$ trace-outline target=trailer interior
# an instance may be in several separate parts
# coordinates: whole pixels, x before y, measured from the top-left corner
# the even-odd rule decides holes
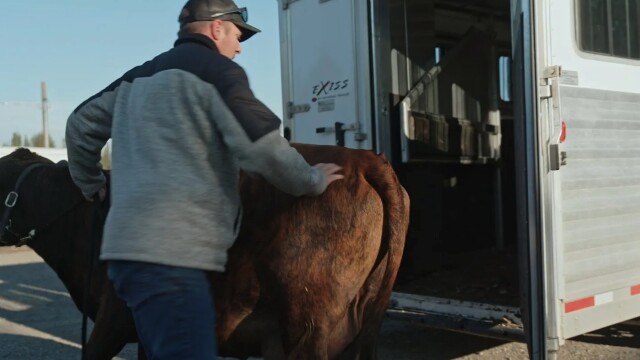
[[[509,59],[511,55],[510,0],[390,0],[391,103],[393,111],[391,121],[399,131],[397,147],[403,149],[394,161],[400,177],[411,198],[411,224],[401,267],[394,292],[404,294],[414,294],[434,299],[453,300],[486,308],[500,306],[511,310],[514,316],[505,322],[519,323],[519,296],[516,232],[515,169],[513,150],[513,108],[509,96]],[[456,327],[468,326],[456,323]]]

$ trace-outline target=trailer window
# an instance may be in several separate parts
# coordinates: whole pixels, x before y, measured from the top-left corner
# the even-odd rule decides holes
[[[619,57],[635,59],[640,59],[640,0],[579,0],[580,42],[581,50]]]

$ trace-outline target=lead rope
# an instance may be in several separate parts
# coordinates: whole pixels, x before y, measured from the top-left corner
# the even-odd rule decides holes
[[[98,192],[94,196],[94,210],[93,233],[89,248],[89,264],[88,275],[85,281],[85,289],[83,299],[83,307],[82,330],[81,338],[82,356],[82,360],[88,360],[86,352],[87,332],[87,328],[91,283],[94,267],[94,259],[96,259],[98,255],[96,251],[98,243],[102,234],[100,227],[100,223],[102,218],[101,208],[102,206]]]

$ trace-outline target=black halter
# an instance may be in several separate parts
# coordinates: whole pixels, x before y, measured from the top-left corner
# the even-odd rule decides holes
[[[41,233],[51,226],[59,219],[68,214],[86,200],[81,196],[68,207],[56,215],[50,220],[37,228],[33,228],[25,234],[21,234],[12,228],[11,211],[16,204],[18,199],[18,191],[21,184],[27,176],[36,168],[41,166],[50,165],[47,163],[34,163],[25,168],[19,176],[13,191],[9,192],[5,200],[5,209],[0,224],[0,246],[15,246],[19,247],[25,245],[36,236],[37,233]],[[61,161],[55,166],[66,165],[66,161]],[[11,240],[5,239],[5,233],[14,239]],[[101,206],[98,202],[96,206]]]
[[[27,236],[20,236],[11,229],[12,224],[10,219],[11,211],[16,204],[19,197],[18,192],[20,186],[26,177],[36,168],[45,165],[42,163],[35,163],[30,165],[22,171],[17,180],[13,190],[8,193],[4,203],[5,208],[0,225],[0,245],[11,245],[22,246],[35,235],[35,230],[31,230]],[[5,232],[8,232],[19,240],[15,243],[9,243],[4,240],[4,236]]]

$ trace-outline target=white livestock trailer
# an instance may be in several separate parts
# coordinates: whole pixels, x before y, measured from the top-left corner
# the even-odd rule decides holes
[[[640,0],[279,0],[286,136],[297,142],[338,145],[377,150],[391,159],[411,197],[412,213],[410,232],[389,315],[448,328],[527,341],[532,359],[553,359],[565,339],[640,316],[640,54]]]

